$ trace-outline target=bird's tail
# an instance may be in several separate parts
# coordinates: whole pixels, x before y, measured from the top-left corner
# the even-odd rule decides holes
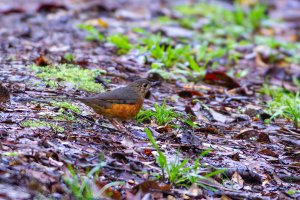
[[[46,103],[50,103],[52,101],[66,101],[66,100],[70,101],[77,100],[77,99],[73,97],[59,96],[51,96],[49,97],[13,97],[10,99],[14,102],[31,102]]]

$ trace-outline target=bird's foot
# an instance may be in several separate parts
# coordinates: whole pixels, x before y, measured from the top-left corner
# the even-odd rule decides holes
[[[131,132],[122,124],[123,123],[115,119],[112,119],[110,120],[113,126],[120,131],[124,132],[130,135],[131,135]]]

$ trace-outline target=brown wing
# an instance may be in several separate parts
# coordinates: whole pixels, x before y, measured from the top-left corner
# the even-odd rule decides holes
[[[105,108],[111,108],[112,104],[135,104],[138,100],[138,96],[137,92],[132,89],[128,87],[124,87],[115,90],[99,94],[92,97],[80,98],[76,99],[94,108],[98,107]]]

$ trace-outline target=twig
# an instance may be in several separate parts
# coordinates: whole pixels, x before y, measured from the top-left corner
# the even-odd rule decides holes
[[[250,193],[246,192],[239,192],[241,191],[237,192],[225,191],[220,191],[219,193],[220,195],[224,195],[225,194],[227,196],[231,197],[235,199],[242,199],[240,198],[244,199],[259,200],[270,200],[270,198],[264,197],[263,197],[259,194]]]
[[[273,166],[279,167],[283,167],[286,168],[284,167],[293,168],[300,169],[300,166],[287,165],[279,164],[270,164]]]

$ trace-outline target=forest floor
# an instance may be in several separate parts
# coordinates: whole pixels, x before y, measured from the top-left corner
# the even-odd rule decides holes
[[[264,5],[254,1],[214,1],[203,3],[195,1],[131,0],[127,1],[91,0],[38,1],[0,1],[0,81],[10,92],[10,103],[2,103],[0,117],[0,199],[159,199],[300,199],[300,100],[298,91],[300,87],[300,29],[299,16],[300,2],[295,0],[269,1]],[[123,123],[130,134],[117,130],[108,119],[96,114],[93,110],[71,98],[88,96],[125,85],[139,78],[146,78],[155,83],[146,98],[143,109],[135,118]]]

